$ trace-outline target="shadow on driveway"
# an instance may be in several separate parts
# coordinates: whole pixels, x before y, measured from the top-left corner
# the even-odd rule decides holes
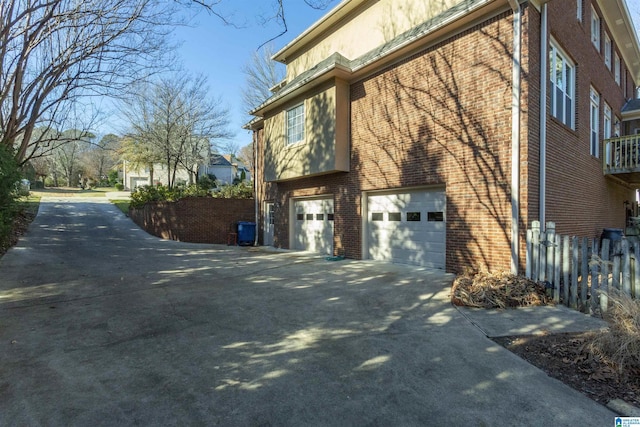
[[[0,425],[124,425],[147,424],[178,425],[500,425],[507,419],[511,425],[605,425],[615,415],[490,341],[449,303],[449,290],[453,277],[442,272],[392,264],[351,261],[330,262],[309,254],[163,241],[145,234],[111,204],[46,198],[26,237],[0,261]]]

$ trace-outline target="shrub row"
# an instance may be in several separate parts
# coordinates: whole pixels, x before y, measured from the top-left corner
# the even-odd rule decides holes
[[[179,186],[171,188],[162,185],[138,187],[132,194],[130,207],[134,208],[140,208],[149,202],[176,201],[188,197],[211,197],[224,198],[247,199],[253,198],[253,190],[251,185],[242,182],[241,184],[224,186],[218,189],[210,190],[204,186],[195,184],[186,186]]]

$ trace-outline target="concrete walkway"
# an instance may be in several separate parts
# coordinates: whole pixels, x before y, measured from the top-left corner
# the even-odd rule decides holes
[[[46,199],[28,234],[0,260],[0,425],[219,425],[230,426],[373,425],[388,426],[411,425],[561,425],[598,426],[613,425],[614,414],[492,342],[480,328],[448,301],[452,276],[440,272],[398,265],[344,260],[335,263],[310,254],[165,241],[146,235],[107,201]]]

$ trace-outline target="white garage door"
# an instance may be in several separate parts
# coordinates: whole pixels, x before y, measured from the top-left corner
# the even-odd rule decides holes
[[[369,195],[367,199],[368,221],[367,219],[368,255],[370,259],[412,264],[433,268],[445,269],[446,211],[446,198],[443,190],[431,191],[411,191]]]
[[[294,202],[294,232],[293,237],[294,241],[292,245],[294,249],[326,254],[333,254],[334,214],[333,207],[334,209],[333,199],[326,199],[299,200]]]

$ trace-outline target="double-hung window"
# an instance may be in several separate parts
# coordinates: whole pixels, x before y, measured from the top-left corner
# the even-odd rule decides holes
[[[591,10],[591,40],[595,47],[598,52],[600,51],[601,29],[601,20],[594,7],[592,5]]]
[[[610,71],[611,69],[611,49],[612,47],[611,40],[607,33],[605,31],[604,40],[604,60],[605,64]]]
[[[620,71],[621,65],[620,58],[617,52],[615,52],[614,55],[614,73],[615,81],[619,86],[620,84]]]
[[[592,87],[590,89],[590,154],[595,157],[599,157],[599,110],[600,96],[598,92]]]
[[[574,127],[574,107],[575,89],[575,67],[565,54],[552,42],[550,50],[550,82],[551,114],[563,123],[571,128]]]
[[[304,140],[304,123],[305,119],[304,108],[304,104],[300,104],[286,111],[286,115],[287,131],[287,140],[288,144],[293,144]]]

